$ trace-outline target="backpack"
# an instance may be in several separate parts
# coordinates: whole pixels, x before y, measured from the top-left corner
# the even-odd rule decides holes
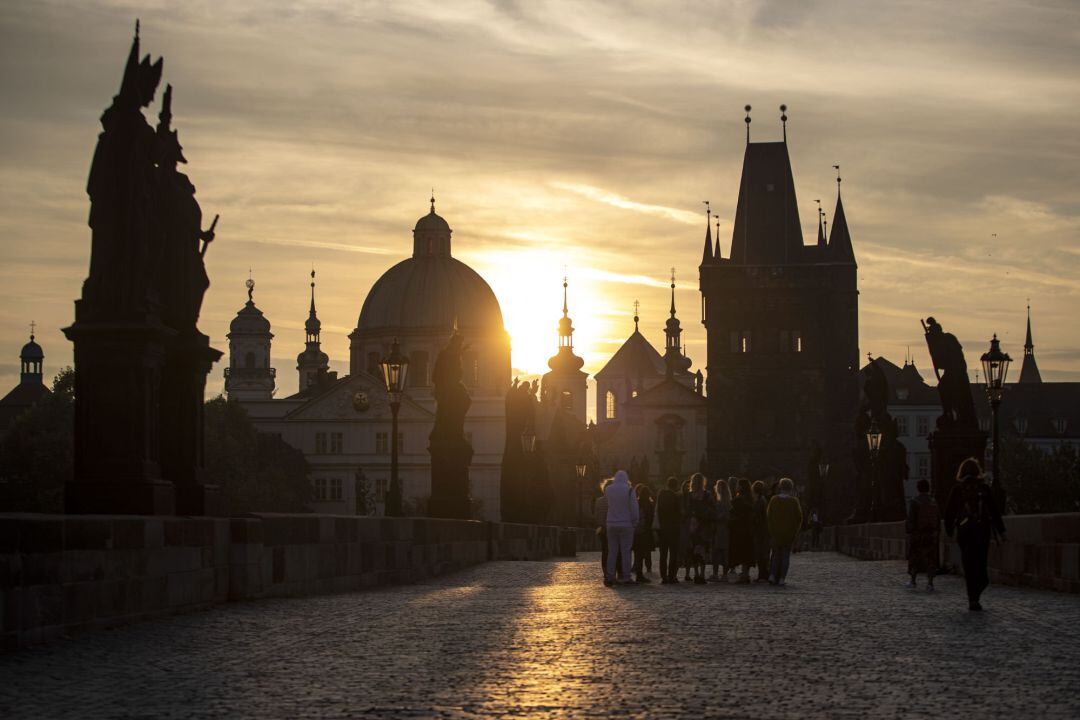
[[[987,529],[991,527],[992,521],[985,491],[983,486],[965,482],[957,519],[957,527],[969,529]]]
[[[940,526],[940,514],[938,506],[932,499],[917,503],[917,510],[915,520],[915,528],[916,532],[929,533],[938,533]]]

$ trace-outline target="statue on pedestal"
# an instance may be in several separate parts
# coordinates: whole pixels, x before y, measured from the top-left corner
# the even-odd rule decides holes
[[[432,470],[429,513],[432,517],[455,518],[468,518],[472,515],[468,469],[474,452],[464,433],[464,420],[472,401],[463,382],[462,355],[466,347],[462,336],[455,330],[446,347],[437,355],[432,376],[436,406],[435,426],[429,438]]]

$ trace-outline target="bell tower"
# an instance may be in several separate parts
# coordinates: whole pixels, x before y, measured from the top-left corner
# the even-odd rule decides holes
[[[230,331],[227,335],[229,342],[229,365],[225,370],[225,392],[229,398],[243,401],[272,399],[275,389],[276,369],[270,366],[270,354],[272,337],[270,323],[253,302],[254,281],[250,276],[246,283],[248,299],[230,325]]]
[[[567,294],[568,290],[568,282],[564,276],[563,288],[564,294],[563,315],[558,324],[558,353],[549,359],[548,364],[551,370],[542,377],[542,398],[547,402],[553,402],[561,409],[568,411],[584,426],[586,418],[586,400],[587,374],[581,370],[585,361],[573,353],[573,326],[568,314]]]

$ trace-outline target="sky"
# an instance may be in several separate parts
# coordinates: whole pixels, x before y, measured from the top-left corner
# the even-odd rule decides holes
[[[918,319],[933,315],[964,344],[972,373],[995,331],[1014,358],[1022,356],[1027,302],[1032,308],[1036,354],[1044,380],[1080,380],[1080,142],[1075,129],[1080,102],[1080,6],[1070,2],[647,2],[428,0],[401,2],[14,2],[0,7],[0,391],[18,382],[18,353],[34,321],[49,377],[72,360],[71,345],[63,336],[88,267],[90,245],[85,184],[102,112],[117,92],[136,17],[141,18],[143,51],[165,56],[164,82],[174,84],[173,116],[205,216],[222,215],[206,263],[211,282],[199,327],[223,350],[229,322],[244,302],[249,268],[256,283],[255,301],[272,322],[279,394],[294,391],[312,266],[316,267],[323,346],[336,370],[347,372],[348,340],[369,287],[387,268],[411,253],[411,230],[434,188],[438,210],[454,228],[454,254],[484,275],[501,301],[518,373],[539,373],[555,351],[563,272],[568,276],[576,348],[594,374],[633,330],[633,302],[641,301],[641,331],[661,349],[672,266],[688,354],[698,367],[706,364],[696,279],[705,227],[704,199],[719,216],[722,251],[728,254],[745,138],[742,106],[753,105],[752,139],[780,139],[779,104],[788,105],[788,137],[805,242],[814,243],[818,198],[831,219],[836,193],[834,164],[841,165],[845,208],[859,266],[861,351],[901,363],[909,350],[926,378],[933,377]],[[207,394],[221,391],[223,363],[212,371]]]

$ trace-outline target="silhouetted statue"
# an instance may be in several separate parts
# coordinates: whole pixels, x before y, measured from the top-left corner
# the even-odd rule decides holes
[[[151,64],[149,55],[139,61],[139,39],[137,31],[127,61],[120,90],[101,117],[103,132],[99,135],[86,188],[91,200],[89,223],[92,230],[92,249],[89,275],[84,283],[81,310],[85,317],[137,317],[155,310],[157,301],[154,283],[160,252],[160,242],[155,223],[155,165],[158,143],[155,133],[141,111],[152,101],[162,73],[162,58]]]
[[[177,164],[187,162],[178,139],[178,133],[171,128],[172,85],[166,85],[157,131],[159,156],[158,199],[158,228],[161,232],[162,260],[159,267],[162,311],[161,316],[164,323],[181,333],[195,332],[203,298],[210,283],[206,273],[203,259],[209,243],[213,240],[216,217],[208,230],[202,230],[202,211],[195,197],[195,188],[186,175],[178,171]]]
[[[463,382],[462,355],[466,348],[462,336],[455,330],[447,345],[438,355],[434,365],[432,378],[436,403],[436,416],[429,447],[432,467],[431,494],[429,509],[431,516],[449,518],[469,518],[471,514],[468,468],[474,452],[464,434],[464,420],[472,401]]]
[[[943,331],[942,326],[931,316],[924,324],[927,346],[936,372],[939,371],[938,386],[943,412],[938,421],[940,427],[952,425],[960,428],[977,430],[977,422],[963,350],[955,335]]]
[[[89,175],[91,259],[81,298],[75,302],[75,323],[63,331],[74,344],[75,376],[75,445],[73,478],[65,487],[66,512],[187,515],[224,514],[216,488],[204,485],[202,420],[205,380],[211,366],[221,355],[195,327],[208,282],[199,245],[214,236],[201,230],[201,213],[188,177],[176,171],[176,163],[185,161],[175,132],[171,128],[171,88],[166,92],[157,132],[146,121],[141,110],[152,102],[161,77],[163,60],[139,59],[138,23],[119,92],[101,118],[102,126]]]

